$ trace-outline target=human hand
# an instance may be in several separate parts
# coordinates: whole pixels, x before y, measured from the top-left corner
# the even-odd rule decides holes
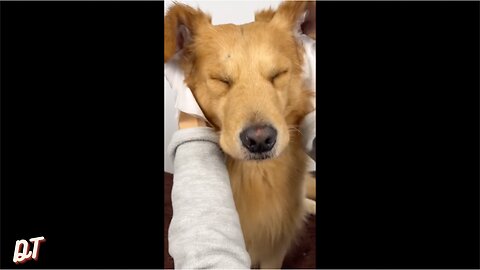
[[[205,121],[203,120],[186,113],[180,111],[179,120],[179,124],[178,122],[179,128],[180,129],[192,128],[199,127],[206,127],[207,125]]]

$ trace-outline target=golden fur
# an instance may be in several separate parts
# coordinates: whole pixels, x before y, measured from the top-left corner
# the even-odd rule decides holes
[[[246,245],[253,265],[258,265],[262,268],[280,268],[285,254],[302,226],[306,212],[305,198],[306,178],[306,157],[301,144],[301,135],[298,130],[298,125],[305,115],[313,110],[310,100],[312,92],[304,86],[302,77],[303,49],[296,37],[298,31],[306,29],[300,25],[302,16],[312,3],[302,2],[283,2],[276,11],[268,10],[257,13],[254,22],[242,25],[227,24],[212,26],[210,17],[201,11],[182,4],[173,5],[164,19],[165,26],[164,61],[168,61],[179,49],[183,49],[182,56],[182,67],[186,75],[185,81],[193,93],[204,113],[219,134],[221,147],[227,155],[227,163],[234,199],[240,219]],[[268,160],[251,160],[247,150],[243,148],[238,134],[251,123],[269,123],[278,131],[277,141]],[[314,32],[309,32],[310,37],[315,37]]]

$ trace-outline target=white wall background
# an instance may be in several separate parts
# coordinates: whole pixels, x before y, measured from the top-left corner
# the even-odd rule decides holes
[[[227,1],[184,1],[178,0],[178,2],[187,4],[195,8],[199,7],[204,12],[209,13],[212,17],[212,22],[214,25],[227,23],[240,24],[248,23],[254,21],[254,12],[271,7],[276,9],[281,1]],[[177,122],[175,118],[175,110],[174,106],[175,102],[172,89],[164,76],[164,83],[165,87],[164,92],[164,103],[165,109],[164,120],[165,126],[164,149],[166,149],[174,132],[177,128]],[[172,160],[167,155],[167,151],[164,154],[164,169],[166,172],[173,173],[173,167]],[[172,2],[174,1],[168,0],[164,2],[165,10],[174,3]]]

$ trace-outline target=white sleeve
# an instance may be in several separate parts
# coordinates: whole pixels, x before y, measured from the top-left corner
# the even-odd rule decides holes
[[[303,141],[303,146],[306,151],[313,160],[316,160],[316,153],[315,149],[316,143],[316,111],[313,111],[307,115],[302,121],[300,125],[300,129],[302,133]]]

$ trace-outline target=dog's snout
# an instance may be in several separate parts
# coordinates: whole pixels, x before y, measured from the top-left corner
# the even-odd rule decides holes
[[[255,125],[245,129],[240,133],[240,137],[243,145],[252,153],[260,153],[270,151],[276,143],[277,133],[276,129],[270,126],[266,125]]]

